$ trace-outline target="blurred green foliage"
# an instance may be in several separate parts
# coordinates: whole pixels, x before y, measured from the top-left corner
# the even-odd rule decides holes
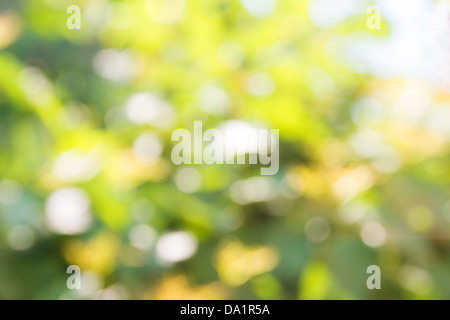
[[[368,30],[366,25],[368,1],[362,1],[361,9],[330,27],[319,27],[310,20],[310,1],[262,1],[257,7],[250,1],[212,0],[165,0],[95,1],[19,0],[0,3],[0,236],[0,299],[226,299],[450,299],[450,182],[449,132],[431,120],[450,109],[450,93],[442,89],[431,89],[423,79],[381,78],[354,70],[346,58],[346,47],[355,35],[369,40],[389,37],[389,25],[385,20],[380,30]],[[206,129],[238,122],[280,130],[280,170],[275,176],[261,177],[257,165],[174,166],[171,161],[171,132],[177,128],[191,128],[200,119]],[[77,264],[82,270],[82,291],[66,288],[66,266]],[[81,30],[69,30],[66,25],[68,5],[79,4],[82,13]],[[371,265],[381,266],[381,290],[368,290],[366,268]],[[418,118],[400,104],[412,103],[425,95],[429,106]]]

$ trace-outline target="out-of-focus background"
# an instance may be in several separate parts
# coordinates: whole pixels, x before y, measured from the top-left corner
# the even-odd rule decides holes
[[[424,0],[282,0],[72,0],[1,0],[0,9],[0,299],[450,299],[450,1]],[[194,121],[203,121],[203,129],[219,127],[234,132],[254,126],[280,130],[280,171],[274,176],[262,176],[256,165],[209,165],[175,166],[171,160],[171,133],[178,128],[192,129]],[[69,290],[66,285],[68,265],[79,265],[82,273],[82,290]],[[366,267],[377,264],[381,271],[381,290],[368,290]],[[81,30],[67,29],[68,7],[75,4],[81,8]],[[370,5],[378,6],[381,16],[381,29],[368,29]]]

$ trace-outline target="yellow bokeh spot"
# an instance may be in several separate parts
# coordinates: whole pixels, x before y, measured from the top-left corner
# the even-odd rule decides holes
[[[416,206],[407,213],[406,220],[410,228],[415,231],[421,233],[425,233],[431,231],[434,225],[434,219],[433,214],[429,208],[422,206]]]
[[[184,275],[177,275],[163,279],[155,289],[148,292],[144,298],[148,299],[163,300],[218,300],[227,299],[228,295],[224,287],[220,284],[216,282],[198,286],[192,286],[188,281]]]
[[[63,254],[68,263],[79,266],[81,270],[90,270],[105,274],[111,273],[114,269],[116,264],[116,259],[120,244],[119,239],[114,234],[103,232],[91,239],[86,243],[79,240],[73,240],[64,246],[63,250]]]
[[[221,246],[217,255],[216,265],[219,275],[224,283],[230,286],[238,286],[243,284],[248,281],[251,277],[273,270],[279,262],[279,253],[275,248],[267,246],[247,247],[237,240],[226,240]]]

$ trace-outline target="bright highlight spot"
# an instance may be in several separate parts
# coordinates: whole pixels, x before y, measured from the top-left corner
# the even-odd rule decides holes
[[[264,17],[269,15],[273,13],[275,10],[277,6],[277,0],[241,0],[241,2],[247,11],[252,15],[256,17]]]
[[[191,234],[181,231],[176,232],[170,232],[163,235],[158,240],[156,248],[156,252],[157,256],[162,263],[169,264],[175,263],[181,261],[188,259],[193,256],[197,249],[198,245],[197,241]]]
[[[73,149],[65,152],[58,156],[53,165],[53,172],[61,181],[68,182],[87,181],[93,178],[100,170],[100,160],[97,154],[93,151],[84,154],[79,150]]]
[[[126,51],[121,51],[113,49],[105,49],[98,52],[94,58],[93,63],[93,67],[97,74],[106,79],[121,83],[125,83],[131,80],[131,79],[134,74],[134,63],[132,58],[130,54]]]
[[[156,95],[151,93],[139,93],[132,96],[128,101],[126,105],[126,114],[130,121],[138,125],[147,124],[157,127],[162,128],[170,127],[174,120],[175,115],[173,109],[167,102]]]
[[[92,222],[92,218],[89,209],[90,202],[86,193],[81,189],[72,187],[74,188],[68,188],[60,189],[52,193],[48,199],[46,204],[47,224],[54,232],[62,234],[78,234],[87,230]]]

